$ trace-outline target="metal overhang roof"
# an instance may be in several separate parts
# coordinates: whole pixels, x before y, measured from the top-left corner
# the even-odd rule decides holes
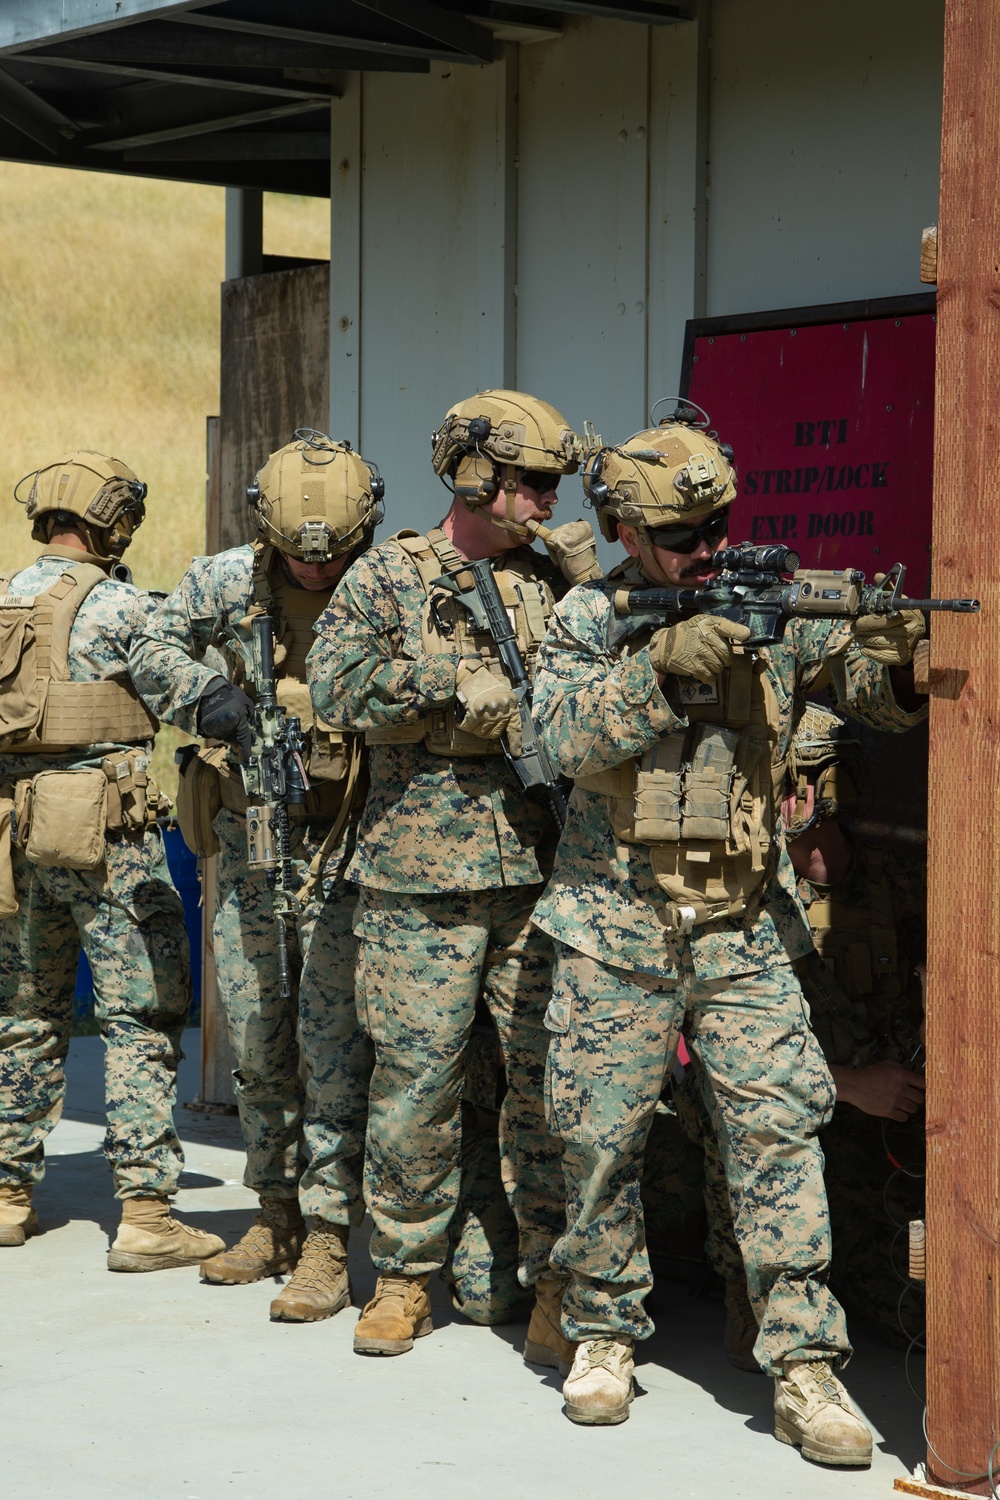
[[[692,18],[694,0],[407,0],[0,0],[0,159],[14,160],[325,196],[329,193],[329,102],[343,92],[345,76],[352,71],[428,72],[433,59],[480,66],[498,56],[505,42],[556,37],[567,15],[597,16],[644,24],[665,24]]]

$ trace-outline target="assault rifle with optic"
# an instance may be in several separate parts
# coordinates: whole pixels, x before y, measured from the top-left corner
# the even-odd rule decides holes
[[[906,568],[898,562],[876,583],[866,584],[864,572],[848,568],[839,572],[799,568],[800,554],[786,547],[743,544],[715,552],[712,562],[720,574],[703,587],[635,587],[617,590],[612,599],[617,615],[689,616],[700,612],[719,616],[747,626],[751,634],[742,644],[749,648],[779,643],[791,618],[850,619],[866,615],[889,616],[901,610],[942,611],[973,614],[980,611],[979,599],[908,599],[902,594]]]
[[[531,684],[517,643],[516,634],[505,606],[489,558],[463,563],[461,567],[434,580],[434,584],[448,591],[470,614],[477,629],[491,636],[517,703],[521,744],[519,754],[513,755],[505,735],[501,737],[501,744],[508,763],[523,788],[544,798],[558,827],[564,828],[567,815],[566,799],[533,723],[531,712]]]
[[[258,698],[249,743],[240,743],[243,782],[248,801],[246,816],[250,868],[263,870],[272,896],[278,943],[279,991],[281,998],[290,998],[291,986],[287,944],[287,921],[294,920],[302,907],[295,891],[298,883],[292,859],[289,806],[303,803],[310,786],[303,759],[305,743],[299,718],[287,716],[277,699],[274,657],[274,622],[268,614],[253,618],[251,678]]]

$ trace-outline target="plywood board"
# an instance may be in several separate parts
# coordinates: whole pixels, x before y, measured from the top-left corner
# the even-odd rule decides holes
[[[222,285],[220,420],[220,509],[219,544],[223,549],[249,540],[253,534],[245,499],[246,486],[270,453],[290,439],[295,428],[306,426],[327,430],[329,397],[329,264],[320,264],[226,282]]]

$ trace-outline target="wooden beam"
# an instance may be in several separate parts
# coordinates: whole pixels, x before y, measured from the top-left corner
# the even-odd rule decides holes
[[[330,140],[328,131],[227,131],[127,149],[124,153],[125,161],[201,161],[236,162],[327,160],[330,156]]]
[[[643,24],[663,25],[696,19],[696,6],[694,2],[687,4],[673,4],[663,3],[659,0],[636,0],[633,4],[622,6],[612,3],[602,3],[598,0],[518,0],[519,5],[565,13],[636,22]]]
[[[989,1493],[985,1476],[989,1456],[1000,1435],[1000,1082],[996,1060],[1000,1025],[1000,660],[997,648],[1000,576],[992,543],[1000,483],[1000,447],[996,432],[996,394],[1000,384],[1000,171],[1000,9],[995,5],[946,0],[939,254],[932,590],[937,595],[976,594],[983,603],[980,617],[934,616],[931,641],[928,945],[927,1136],[928,1480],[972,1493]]]
[[[464,17],[461,13],[445,9],[431,0],[353,0],[359,7],[390,19],[416,32],[455,49],[455,61],[467,60],[460,55],[467,54],[467,58],[488,62],[494,61],[498,57],[497,44],[489,30]]]
[[[335,47],[359,54],[368,54],[394,59],[400,57],[436,58],[445,59],[455,56],[449,48],[408,44],[380,39],[359,37],[266,22],[262,22],[198,12],[189,12],[172,19],[193,28],[214,29],[231,34],[235,32],[246,36],[300,44],[314,49]],[[368,67],[368,62],[348,65]]]
[[[293,116],[320,108],[325,101],[305,96],[283,100],[234,96],[223,92],[214,101],[210,91],[199,90],[177,97],[177,92],[159,84],[143,88],[114,90],[94,101],[95,112],[99,110],[108,123],[80,133],[76,142],[89,151],[116,152],[131,147],[184,138],[231,128]]]
[[[269,70],[288,68],[337,68],[346,70],[391,65],[405,71],[411,56],[381,55],[360,47],[341,44],[333,37],[328,42],[295,40],[262,34],[203,28],[187,25],[152,22],[122,30],[61,41],[30,54],[44,63],[55,56],[105,63],[111,71],[117,63],[159,66],[214,68],[259,68]],[[423,55],[414,48],[412,56],[419,62]]]

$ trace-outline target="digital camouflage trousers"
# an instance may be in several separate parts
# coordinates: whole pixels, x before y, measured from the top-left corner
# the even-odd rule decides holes
[[[819,1139],[825,1160],[824,1177],[829,1203],[832,1234],[830,1285],[849,1310],[864,1317],[890,1341],[902,1347],[924,1334],[926,1321],[924,1286],[908,1277],[908,1221],[924,1216],[925,1139],[923,1111],[901,1124],[869,1115],[848,1104],[840,1104]],[[688,1139],[703,1148],[704,1198],[708,1228],[704,1251],[710,1267],[726,1280],[743,1277],[742,1260],[736,1238],[723,1160],[694,1070],[689,1070],[677,1095],[678,1112]]]
[[[531,1285],[548,1266],[551,1247],[565,1223],[559,1143],[547,1132],[542,1097],[547,1038],[542,1022],[551,982],[551,942],[529,922],[539,887],[423,895],[363,890],[356,929],[361,939],[358,979],[358,1008],[375,1045],[365,1169],[365,1197],[374,1222],[371,1257],[380,1273],[421,1274],[439,1269],[447,1257],[450,1225],[459,1202],[462,1143],[462,1104],[468,1047],[480,999],[497,1025],[508,1088],[500,1113],[500,1153],[504,1186],[519,1229],[522,1285]]]
[[[461,1178],[458,1202],[449,1227],[448,1247],[440,1275],[451,1291],[453,1305],[471,1321],[486,1326],[512,1321],[531,1301],[518,1279],[518,1229],[503,1186],[499,1136],[500,1106],[505,1090],[497,1030],[487,1015],[485,1025],[477,1019],[468,1048],[461,1114]]]
[[[552,1127],[563,1140],[568,1227],[552,1252],[553,1263],[572,1277],[563,1304],[564,1334],[573,1341],[615,1332],[634,1338],[648,1338],[653,1326],[642,1304],[652,1284],[640,1196],[643,1151],[664,1076],[681,1032],[705,1079],[705,1094],[719,1141],[751,1297],[760,1327],[754,1355],[766,1373],[778,1374],[785,1358],[830,1358],[839,1366],[850,1354],[843,1312],[826,1284],[830,1258],[829,1216],[816,1134],[833,1108],[833,1083],[805,1013],[800,985],[790,964],[748,975],[698,981],[688,962],[676,984],[607,965],[558,943],[555,982],[546,1022],[553,1033],[546,1080],[546,1102]]]
[[[106,1147],[118,1199],[175,1193],[184,1159],[173,1121],[181,1037],[190,1002],[190,954],[181,901],[171,881],[159,829],[107,838],[105,866],[95,872],[36,866],[15,848],[12,867],[20,911],[0,922],[0,1182],[34,1185],[44,1174],[44,1141],[63,1113],[65,1070],[79,950],[83,947],[93,972],[95,1012],[105,1043]]]
[[[334,1223],[357,1226],[363,1217],[362,1177],[368,1088],[373,1056],[371,1044],[359,1025],[354,994],[356,942],[351,929],[358,888],[337,878],[321,882],[287,937],[293,981],[291,997],[280,997],[275,920],[263,873],[247,869],[245,819],[223,809],[214,822],[220,840],[217,905],[213,928],[213,946],[220,994],[236,1064],[235,1089],[247,1158],[244,1184],[259,1194],[299,1199],[303,1213]],[[308,826],[292,823],[292,844],[296,873],[301,880],[329,825],[315,821]],[[308,1082],[301,1082],[300,1057]]]

